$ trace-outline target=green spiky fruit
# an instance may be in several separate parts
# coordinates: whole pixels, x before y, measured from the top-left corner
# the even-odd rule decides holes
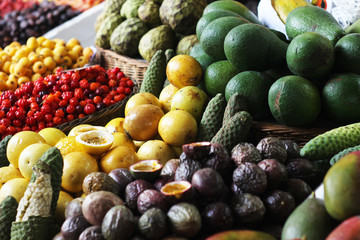
[[[356,151],[360,151],[360,145],[358,145],[356,146],[347,148],[341,151],[335,155],[330,159],[330,165],[334,165],[338,160],[349,153]]]
[[[230,118],[236,113],[242,111],[247,111],[247,106],[245,101],[241,96],[239,93],[234,93],[229,99],[226,106],[224,113],[222,125],[226,125]]]
[[[160,5],[152,1],[146,1],[141,5],[139,6],[138,11],[138,16],[143,22],[147,24],[151,27],[155,27],[160,25],[162,24],[160,19],[159,12]]]
[[[0,145],[0,167],[7,166],[10,164],[7,157],[6,153],[7,145],[9,141],[12,136],[10,135],[9,135],[5,137],[1,140]]]
[[[122,17],[127,19],[134,18],[138,18],[138,8],[146,1],[144,0],[126,0],[122,6],[120,12],[120,13]]]
[[[48,240],[49,238],[49,226],[50,228],[53,222],[53,217],[31,216],[27,221],[19,222],[12,222],[11,229],[11,240]]]
[[[226,100],[224,94],[220,93],[217,94],[217,95],[210,100],[206,108],[205,109],[200,122],[198,129],[197,141],[210,141],[216,134],[222,126],[222,118],[225,110],[226,104]]]
[[[4,240],[8,240],[10,239],[11,227],[11,223],[15,220],[17,212],[17,208],[18,204],[15,198],[9,195],[1,202],[0,207],[0,239]]]
[[[119,14],[123,4],[127,1],[125,0],[106,0],[106,2],[102,12],[104,12],[106,16],[107,15],[112,13],[116,13]]]
[[[96,33],[95,38],[95,44],[100,47],[102,48],[109,49],[110,47],[110,39],[111,35],[114,30],[123,20],[123,19],[120,15],[116,13],[113,13],[108,16],[105,19]]]
[[[347,148],[357,146],[360,142],[360,123],[355,123],[336,128],[319,135],[307,142],[301,150],[300,153],[301,156],[312,160],[328,159],[330,158],[339,152]]]

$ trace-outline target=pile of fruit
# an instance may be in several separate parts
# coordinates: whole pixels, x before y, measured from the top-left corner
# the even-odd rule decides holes
[[[55,3],[48,1],[44,1],[41,3],[36,3],[26,8],[22,8],[16,11],[9,12],[0,19],[0,47],[4,48],[15,40],[21,44],[25,44],[28,38],[33,37],[39,37],[48,31],[79,14],[81,12],[71,9],[70,5],[56,5]]]
[[[15,0],[2,0],[0,4],[0,17],[2,17],[9,12],[16,11],[27,8],[35,4],[35,1],[31,1]]]
[[[72,9],[74,9],[80,11],[84,11],[89,9],[103,2],[103,0],[53,0],[54,3],[58,5],[70,5]]]
[[[123,100],[128,95],[132,93],[133,82],[121,72],[119,68],[114,68],[107,71],[97,65],[80,70],[63,72],[61,68],[57,69],[56,73],[45,77],[41,77],[33,82],[29,81],[23,84],[14,91],[10,90],[4,91],[0,97],[1,114],[0,119],[1,134],[2,138],[8,135],[12,135],[18,132],[27,130],[38,131],[46,127],[53,127],[69,121],[89,115]]]

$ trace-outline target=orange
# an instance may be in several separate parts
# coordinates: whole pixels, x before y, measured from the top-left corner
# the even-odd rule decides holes
[[[126,146],[117,146],[109,151],[102,157],[100,161],[100,165],[101,171],[102,171],[108,174],[111,171],[117,168],[127,168],[127,169],[133,164],[139,161],[140,160],[136,153],[133,149]]]
[[[84,179],[89,173],[99,171],[98,165],[96,159],[87,153],[83,152],[71,152],[63,157],[64,165],[63,170],[62,181],[61,185],[66,191],[74,193],[82,191],[82,184]]]

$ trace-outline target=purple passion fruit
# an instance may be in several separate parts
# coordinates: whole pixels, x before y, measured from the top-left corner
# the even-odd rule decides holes
[[[165,195],[168,201],[168,202],[173,203],[183,202],[187,202],[191,200],[193,196],[193,192],[191,183],[187,181],[174,181],[166,184],[161,188],[160,192],[164,195]]]
[[[119,168],[112,170],[109,174],[109,176],[113,178],[117,183],[119,187],[119,191],[120,195],[124,195],[123,194],[127,185],[131,182],[135,180],[135,179],[132,175],[128,169],[124,168]]]
[[[65,209],[65,218],[73,217],[76,216],[83,215],[82,210],[82,205],[84,198],[82,197],[77,197],[79,198],[75,198],[69,202]]]
[[[157,179],[159,177],[161,170],[163,167],[159,162],[158,160],[143,160],[141,161],[136,163],[130,166],[129,170],[136,180],[137,179],[143,179],[149,181],[153,181]]]
[[[160,209],[164,211],[165,213],[168,209],[168,203],[164,195],[163,195],[158,191],[154,189],[147,189],[142,192],[138,197],[137,201],[137,205],[138,211],[142,214],[148,210],[149,209],[155,207]]]
[[[105,240],[104,236],[102,235],[101,228],[100,226],[92,226],[87,228],[80,234],[79,239],[80,240]]]
[[[196,195],[199,199],[207,202],[211,202],[219,200],[222,195],[224,187],[224,182],[221,176],[216,170],[209,168],[204,168],[195,172],[192,178],[191,183],[192,186]]]
[[[201,162],[205,159],[207,159],[209,155],[210,151],[211,143],[209,142],[193,142],[195,143],[191,143],[182,145],[182,149],[184,153],[189,159],[194,160]]]
[[[90,173],[84,178],[82,186],[83,192],[86,195],[96,191],[108,191],[113,193],[117,195],[119,194],[119,187],[116,181],[107,174],[103,172],[93,172],[91,173]]]
[[[208,205],[203,209],[202,214],[202,221],[205,229],[210,232],[217,232],[227,230],[233,227],[234,220],[232,212],[230,206],[225,203],[221,202],[215,202]]]
[[[138,179],[130,183],[126,186],[125,193],[125,202],[126,206],[130,208],[131,210],[136,211],[137,209],[137,200],[139,195],[145,190],[154,188],[152,184],[149,182],[145,180],[141,179]]]
[[[73,216],[75,217],[70,217],[66,219],[63,223],[61,227],[61,233],[64,238],[65,239],[74,240],[78,240],[79,237],[83,230],[84,230],[88,227],[91,226],[89,222],[83,217],[85,216]]]
[[[180,159],[172,159],[167,162],[166,162],[161,171],[160,176],[163,177],[174,180],[176,170],[180,164]]]
[[[144,214],[142,214],[138,221],[138,228],[141,234],[147,238],[148,239],[160,239],[166,234],[167,226],[167,220],[166,215],[161,209],[157,208],[152,208],[147,210]]]

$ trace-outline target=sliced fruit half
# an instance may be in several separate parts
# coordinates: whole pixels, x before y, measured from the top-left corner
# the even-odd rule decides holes
[[[131,165],[129,169],[132,175],[137,179],[143,179],[148,181],[152,181],[158,178],[163,167],[164,166],[158,162],[160,161],[156,160],[143,160]]]
[[[102,154],[108,151],[112,145],[114,141],[114,136],[110,133],[106,131],[100,130],[91,130],[93,131],[88,131],[83,133],[76,136],[76,141],[77,143],[83,151],[91,155],[95,155],[97,156]]]
[[[187,181],[173,181],[164,185],[160,190],[161,193],[167,197],[169,201],[173,203],[190,201],[191,200],[193,196],[193,192],[191,183]]]

